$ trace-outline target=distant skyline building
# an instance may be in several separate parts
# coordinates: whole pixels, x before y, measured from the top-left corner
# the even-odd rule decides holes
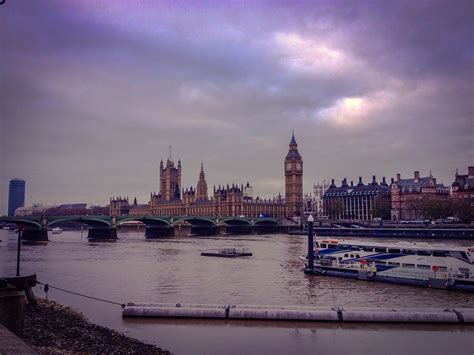
[[[468,166],[468,173],[462,175],[458,173],[458,170],[456,170],[455,179],[451,186],[451,198],[456,201],[464,201],[468,202],[471,208],[474,208],[474,166]]]
[[[421,177],[419,171],[414,171],[414,178],[402,179],[400,174],[397,174],[396,180],[391,185],[392,220],[418,220],[426,217],[423,212],[423,205],[427,200],[448,201],[449,197],[449,189],[443,184],[437,183],[437,179],[432,176],[431,171],[429,176]]]
[[[14,216],[15,212],[17,208],[25,206],[25,187],[26,185],[25,180],[16,178],[11,180],[10,179],[9,188],[8,213],[8,216]]]
[[[323,195],[323,199],[324,213],[332,219],[370,220],[376,217],[380,217],[376,211],[381,207],[385,206],[389,220],[391,204],[390,201],[390,190],[384,176],[380,185],[376,180],[376,176],[374,175],[371,183],[365,185],[362,181],[362,177],[359,177],[359,182],[355,185],[352,180],[349,185],[346,178],[343,179],[341,186],[336,186],[333,178],[329,187]]]
[[[325,181],[324,179],[322,183],[317,182],[319,183],[313,185],[314,197],[314,210],[317,216],[323,216],[324,214],[323,198],[324,194],[327,190],[329,188],[329,184],[326,183],[326,179]]]

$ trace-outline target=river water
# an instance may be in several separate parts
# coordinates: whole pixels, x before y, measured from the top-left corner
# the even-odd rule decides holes
[[[65,231],[58,235],[49,234],[50,242],[45,245],[23,245],[21,253],[21,274],[36,273],[39,281],[62,288],[122,303],[131,302],[213,303],[226,304],[345,306],[380,307],[474,307],[474,295],[467,293],[306,275],[301,271],[305,263],[297,258],[306,252],[306,236],[291,236],[284,234],[204,237],[179,237],[156,240],[145,240],[142,231],[120,232],[117,242],[91,243],[87,241],[87,232]],[[409,354],[474,354],[474,327],[464,325],[417,325],[345,324],[294,322],[213,321],[122,319],[120,306],[87,299],[50,288],[49,298],[80,311],[94,322],[115,329],[133,337],[156,344],[177,354],[293,354],[320,353]],[[14,275],[16,268],[16,234],[10,231],[0,230],[0,275]],[[249,248],[254,256],[240,259],[209,258],[200,256],[201,251],[226,247]],[[449,241],[453,245],[469,245],[473,242]],[[44,297],[44,291],[37,286],[34,293]]]

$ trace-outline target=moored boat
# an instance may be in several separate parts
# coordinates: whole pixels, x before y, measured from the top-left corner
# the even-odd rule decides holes
[[[406,242],[392,243],[370,242],[352,240],[318,239],[315,244],[315,261],[312,269],[307,266],[305,270],[306,273],[359,279],[366,280],[440,288],[462,290],[474,292],[474,247],[456,247],[440,245],[431,245],[427,243],[412,243]],[[301,257],[306,261],[306,255]]]
[[[246,248],[241,249],[231,248],[225,248],[223,249],[206,251],[201,253],[201,257],[202,256],[222,257],[227,258],[246,257],[254,255]]]
[[[52,230],[52,234],[60,234],[62,233],[62,229],[59,227],[54,227]]]

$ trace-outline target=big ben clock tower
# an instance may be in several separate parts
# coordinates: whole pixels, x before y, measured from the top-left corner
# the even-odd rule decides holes
[[[301,216],[303,207],[303,163],[302,158],[298,151],[296,141],[293,132],[287,156],[286,155],[284,164],[285,178],[285,191],[286,211],[286,215],[290,217],[295,216]]]

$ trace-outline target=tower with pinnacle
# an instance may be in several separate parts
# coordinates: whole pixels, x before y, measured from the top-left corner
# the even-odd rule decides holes
[[[196,188],[196,200],[208,200],[208,189],[207,184],[205,179],[205,175],[203,167],[203,163],[201,163],[201,168],[199,176],[199,179]]]
[[[303,161],[301,156],[298,151],[298,147],[293,132],[289,147],[289,151],[285,158],[284,163],[285,185],[285,193],[286,215],[291,217],[294,216],[301,216],[303,209]]]
[[[173,159],[172,161],[170,156],[166,163],[165,167],[162,159],[160,162],[160,197],[168,201],[173,200],[180,200],[181,176],[181,162],[179,159],[178,162],[177,167],[175,167]]]

